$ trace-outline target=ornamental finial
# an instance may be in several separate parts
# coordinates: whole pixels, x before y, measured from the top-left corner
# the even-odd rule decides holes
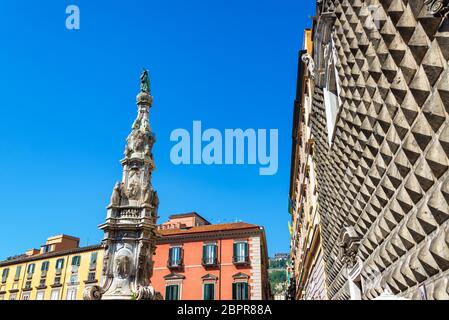
[[[150,82],[148,70],[144,68],[141,77],[140,76],[141,83],[140,88],[141,86],[141,91],[146,93],[151,94]]]

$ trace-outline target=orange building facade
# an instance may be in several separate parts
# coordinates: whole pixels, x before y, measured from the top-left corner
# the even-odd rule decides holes
[[[153,287],[163,295],[166,300],[266,300],[271,298],[268,276],[268,257],[264,230],[259,226],[242,222],[234,223],[213,225],[196,213],[171,216],[168,222],[159,226],[160,237],[154,259],[154,268],[151,280]]]

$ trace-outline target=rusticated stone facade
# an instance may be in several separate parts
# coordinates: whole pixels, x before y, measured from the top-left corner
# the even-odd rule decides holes
[[[396,295],[410,299],[449,299],[449,67],[449,36],[448,1],[433,0],[318,0],[313,32],[313,55],[307,61],[314,84],[310,121],[314,143],[313,161],[315,165],[317,184],[317,209],[320,218],[328,295],[330,299],[377,299],[387,288]]]

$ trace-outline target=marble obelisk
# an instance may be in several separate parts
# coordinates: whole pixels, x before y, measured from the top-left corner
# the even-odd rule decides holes
[[[115,184],[107,211],[106,221],[98,227],[105,232],[103,242],[105,251],[104,256],[102,277],[100,285],[88,288],[84,291],[84,299],[89,300],[133,299],[142,300],[160,299],[160,295],[153,290],[150,283],[153,267],[153,256],[156,244],[156,224],[159,201],[157,193],[153,188],[151,182],[152,173],[155,168],[152,151],[155,140],[155,136],[151,130],[149,114],[153,99],[151,93],[148,71],[144,70],[140,79],[141,85],[137,100],[138,113],[126,142],[124,158],[121,162],[123,169],[122,181]]]

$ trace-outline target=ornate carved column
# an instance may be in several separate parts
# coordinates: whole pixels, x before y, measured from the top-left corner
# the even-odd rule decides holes
[[[341,231],[338,239],[339,253],[339,257],[345,265],[347,273],[349,288],[349,293],[352,300],[361,300],[362,293],[360,287],[356,284],[360,282],[360,275],[362,268],[362,263],[357,256],[358,249],[360,244],[360,239],[357,234],[353,227],[343,227]]]
[[[155,251],[157,213],[159,201],[157,193],[153,188],[151,182],[152,173],[155,168],[153,158],[152,149],[155,142],[155,136],[150,129],[149,113],[153,99],[151,95],[148,73],[145,69],[141,77],[141,90],[137,97],[138,114],[127,140],[125,151],[125,157],[121,162],[123,169],[122,181],[115,184],[107,212],[106,222],[99,226],[104,232],[103,244],[105,249],[101,285],[85,289],[84,299],[88,300],[111,299],[157,299],[162,297],[149,286],[153,268],[152,257]]]
[[[438,15],[446,13],[449,9],[449,1],[447,0],[424,0],[424,3],[427,7],[428,12],[433,15]]]

